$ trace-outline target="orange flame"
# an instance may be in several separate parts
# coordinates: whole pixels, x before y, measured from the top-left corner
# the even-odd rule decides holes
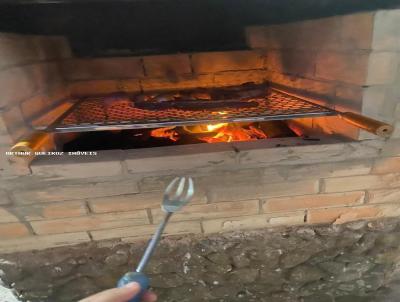
[[[212,124],[206,125],[206,127],[208,131],[209,132],[213,132],[218,129],[219,129],[228,125],[227,123],[220,123],[218,124]]]
[[[175,130],[174,131],[175,127],[167,127],[163,128],[158,128],[151,131],[150,134],[153,137],[164,138],[168,138],[173,141],[178,141],[179,137],[179,135]]]
[[[216,128],[217,132],[218,133],[211,137],[202,137],[198,138],[209,143],[222,142],[243,141],[247,141],[267,138],[266,134],[261,130],[251,125],[247,129],[243,126],[238,124],[232,123],[234,124],[218,124],[219,128]],[[217,126],[215,125],[207,125],[207,129],[209,126]],[[211,128],[215,129],[215,127],[209,127]],[[209,132],[215,132],[214,130]]]
[[[243,141],[248,141],[267,138],[267,135],[262,130],[257,128],[251,124],[225,123],[220,123],[216,124],[207,124],[191,126],[184,126],[183,130],[195,136],[200,140],[209,143]],[[179,139],[179,135],[175,128],[177,127],[166,127],[152,130],[150,134],[151,136],[161,138],[167,138],[173,141],[177,141]],[[211,136],[203,136],[209,132]]]

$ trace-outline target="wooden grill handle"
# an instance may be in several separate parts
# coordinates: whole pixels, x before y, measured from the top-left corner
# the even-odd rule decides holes
[[[381,137],[386,138],[390,137],[393,131],[393,126],[359,114],[351,112],[339,112],[339,116],[347,122],[362,129]]]
[[[53,139],[53,135],[48,133],[40,132],[35,132],[30,135],[19,141],[13,146],[12,146],[10,151],[15,152],[17,157],[20,157],[17,152],[23,152],[30,153],[30,156],[34,156],[34,151],[47,151],[53,149],[54,145]],[[26,157],[25,155],[21,157]]]

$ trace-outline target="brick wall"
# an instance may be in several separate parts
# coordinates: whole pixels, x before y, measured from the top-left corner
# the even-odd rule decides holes
[[[0,165],[0,177],[9,174],[14,174],[16,170],[10,168],[7,158],[3,155],[15,141],[31,132],[30,126],[45,109],[54,106],[56,102],[66,97],[68,93],[60,70],[59,61],[71,56],[69,46],[65,38],[23,35],[0,33],[0,149],[2,154]]]
[[[372,139],[354,142],[339,141],[332,137],[318,142],[307,142],[297,138],[269,140],[226,144],[166,147],[147,150],[114,151],[100,152],[98,156],[91,158],[63,156],[57,158],[41,157],[31,167],[33,175],[4,180],[0,185],[0,252],[37,249],[103,239],[131,241],[147,238],[155,229],[161,215],[159,204],[166,184],[177,175],[192,175],[196,186],[196,196],[188,206],[171,220],[166,234],[207,233],[266,227],[320,223],[343,223],[348,221],[400,215],[400,142],[398,130],[390,140]],[[301,25],[272,26],[273,30],[290,36],[278,35],[284,45],[294,44],[298,51],[284,49],[272,39],[270,50],[263,44],[255,44],[256,51],[165,56],[148,58],[70,59],[63,64],[63,72],[74,94],[173,88],[215,85],[220,78],[221,83],[238,84],[253,76],[260,81],[268,79],[297,88],[292,82],[311,93],[349,100],[348,107],[343,103],[330,105],[368,113],[367,103],[377,110],[377,115],[398,124],[398,86],[399,74],[388,68],[381,74],[372,72],[384,66],[397,66],[396,60],[389,64],[387,60],[398,55],[400,35],[396,26],[399,10],[305,22]],[[302,27],[318,31],[322,37],[314,44],[304,42],[305,36],[290,35],[294,29]],[[298,53],[283,66],[271,59],[287,52]],[[348,31],[338,30],[346,23],[364,25],[360,28],[350,26]],[[328,127],[330,122],[326,120],[324,125],[308,120],[304,125]],[[258,37],[271,38],[264,35],[266,27],[257,27]],[[339,64],[345,58],[350,61],[355,70]],[[340,80],[331,82],[329,72],[334,72]],[[333,69],[316,71],[318,66],[330,65]],[[373,23],[373,30],[368,33],[359,30],[367,28]],[[308,64],[298,66],[302,58],[308,58]],[[311,47],[311,51],[299,52],[303,47]],[[355,52],[361,55],[352,64]],[[365,68],[363,72],[356,72],[360,66]],[[121,64],[131,68],[121,69]]]
[[[279,25],[248,27],[247,32],[248,44],[266,55],[265,67],[268,74],[267,79],[275,83],[308,93],[316,97],[320,96],[328,101],[327,105],[341,111],[355,111],[391,123],[395,125],[397,117],[393,114],[399,101],[398,84],[400,55],[398,43],[400,35],[398,25],[400,14],[400,10],[390,10],[364,13],[326,18]],[[350,128],[346,123],[335,117],[313,119],[312,121],[299,121],[301,124],[330,133],[338,133],[354,138],[372,138],[369,134]]]
[[[70,83],[72,95],[81,95],[117,92],[120,91],[131,92],[191,88],[235,85],[250,81],[258,83],[264,82],[266,75],[263,69],[264,57],[256,51],[244,51],[214,52],[203,53],[165,55],[139,57],[83,59],[73,59],[63,62],[63,70],[65,77]]]
[[[397,84],[399,57],[396,43],[398,10],[372,12],[310,20],[287,24],[249,27],[246,31],[249,46],[253,50],[164,55],[141,57],[131,57],[84,59],[73,58],[62,63],[63,73],[74,96],[118,92],[134,92],[188,88],[236,85],[251,81],[258,83],[266,81],[289,88],[317,99],[321,98],[328,102],[321,103],[338,110],[361,112],[369,116],[394,124],[393,112],[397,112]],[[302,119],[295,122],[301,127],[331,134],[338,134],[357,139],[371,138],[370,135],[336,117],[313,119]]]
[[[41,158],[32,167],[34,177],[29,180],[7,181],[1,191],[0,220],[1,252],[20,250],[40,249],[61,245],[75,244],[83,241],[110,239],[126,241],[139,240],[149,236],[155,229],[161,217],[160,203],[163,189],[170,180],[177,175],[190,175],[194,178],[196,194],[192,202],[173,217],[166,234],[175,235],[190,233],[211,233],[225,231],[267,227],[321,223],[340,223],[362,219],[372,219],[385,216],[396,216],[400,214],[400,154],[386,148],[385,142],[376,140],[348,143],[329,141],[314,145],[307,145],[299,139],[280,139],[279,143],[287,147],[273,148],[277,141],[242,142],[233,144],[213,145],[167,147],[150,150],[114,151],[102,152],[100,156],[86,160],[65,156],[57,158]],[[386,155],[382,158],[382,149]]]

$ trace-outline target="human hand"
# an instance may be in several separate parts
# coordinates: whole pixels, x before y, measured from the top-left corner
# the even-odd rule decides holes
[[[132,282],[120,288],[115,288],[109,289],[93,295],[84,299],[78,302],[127,302],[131,299],[138,295],[141,289],[139,284],[135,282]],[[157,296],[153,292],[146,291],[142,298],[142,302],[154,302],[157,300]]]

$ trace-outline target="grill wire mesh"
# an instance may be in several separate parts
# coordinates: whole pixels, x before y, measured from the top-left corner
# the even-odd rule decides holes
[[[98,97],[88,97],[79,101],[65,114],[47,129],[54,132],[95,131],[101,130],[124,129],[155,128],[159,127],[188,125],[221,122],[232,122],[280,120],[303,117],[335,115],[335,112],[325,107],[312,103],[300,98],[275,90],[270,90],[266,96],[261,98],[255,98],[251,100],[257,102],[259,106],[248,108],[227,108],[222,111],[208,110],[188,110],[176,109],[154,110],[135,108],[134,103],[127,97],[114,98]]]

